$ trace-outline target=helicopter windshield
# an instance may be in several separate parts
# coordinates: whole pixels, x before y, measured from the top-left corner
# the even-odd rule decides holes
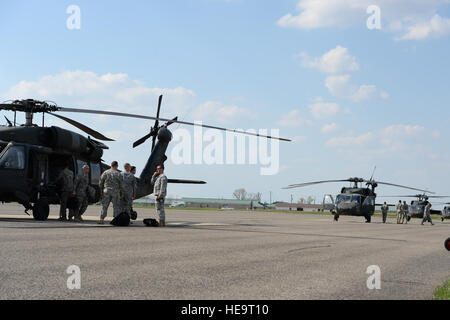
[[[338,204],[342,202],[349,202],[351,200],[351,196],[349,195],[343,195],[341,194],[337,196],[336,200],[336,204]]]
[[[24,169],[25,165],[25,152],[23,147],[19,146],[12,146],[8,149],[1,155],[0,160],[0,168],[9,169]]]

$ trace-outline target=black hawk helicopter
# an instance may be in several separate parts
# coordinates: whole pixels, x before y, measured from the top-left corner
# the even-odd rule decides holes
[[[350,182],[354,185],[350,187],[343,187],[338,195],[337,194],[335,202],[331,195],[326,195],[332,203],[330,208],[330,204],[325,204],[326,199],[324,197],[324,208],[331,211],[334,215],[334,220],[338,221],[340,215],[362,216],[365,217],[367,223],[371,223],[371,217],[374,213],[376,204],[375,202],[376,196],[375,189],[380,184],[420,191],[427,192],[427,191],[406,186],[373,180],[373,174],[372,177],[368,180],[356,177],[347,179],[337,180],[328,180],[289,185],[282,189],[289,189],[308,186],[325,183],[338,182]],[[366,186],[358,185],[365,183]]]
[[[0,201],[7,202],[15,201],[25,206],[25,212],[32,210],[34,220],[47,220],[49,213],[49,204],[59,204],[59,186],[55,182],[61,170],[69,161],[69,169],[73,171],[75,177],[86,163],[90,166],[90,185],[96,190],[95,195],[90,197],[89,204],[97,203],[100,199],[99,180],[102,173],[111,167],[102,162],[103,151],[109,148],[105,144],[99,141],[113,141],[102,134],[72,119],[56,114],[58,112],[82,113],[128,117],[155,121],[148,134],[133,143],[133,148],[137,147],[148,139],[152,138],[151,154],[138,180],[137,199],[153,193],[151,178],[158,164],[163,164],[167,159],[165,152],[173,136],[167,127],[174,123],[197,126],[284,141],[291,141],[287,139],[269,136],[184,121],[179,121],[177,116],[173,119],[159,118],[162,99],[160,95],[156,117],[125,113],[61,107],[52,102],[39,101],[31,99],[10,101],[0,104],[0,110],[14,111],[14,123],[5,117],[9,125],[0,127]],[[77,133],[56,126],[44,127],[44,114],[49,114],[67,122],[90,136],[86,137]],[[205,184],[206,182],[193,180],[169,179],[168,183]],[[20,126],[16,125],[16,112],[25,112],[26,123]],[[42,113],[42,127],[33,123],[33,116],[38,113]],[[162,125],[158,125],[160,121],[166,122]]]

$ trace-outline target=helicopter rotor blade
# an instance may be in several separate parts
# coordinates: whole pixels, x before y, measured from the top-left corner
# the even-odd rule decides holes
[[[376,181],[364,181],[367,182],[374,182],[378,184],[382,184],[392,186],[403,188],[407,189],[412,190],[418,191],[426,193],[434,194],[436,193],[425,190],[411,187],[396,184],[384,182]]]
[[[286,187],[282,188],[283,189],[289,189],[303,187],[312,185],[325,183],[340,182],[347,182],[351,180],[352,179],[344,179],[340,180],[329,180],[310,182],[298,184],[292,184]]]
[[[97,139],[105,141],[113,141],[115,140],[109,138],[98,132],[74,120],[53,113],[47,112],[49,114],[67,122],[88,134]]]
[[[383,197],[388,198],[386,197],[395,198],[426,198],[434,198],[438,199],[445,198],[450,198],[450,196],[435,196],[429,195],[431,196],[425,195],[395,195],[393,196],[380,196],[378,197]]]
[[[150,133],[141,138],[133,143],[133,148],[135,148],[143,143],[149,138],[152,136],[153,136],[155,140],[156,135],[153,134],[153,132],[150,132]],[[153,151],[153,147],[152,145],[152,149]]]
[[[63,112],[70,112],[83,113],[96,114],[127,117],[150,120],[157,120],[166,122],[177,123],[186,125],[197,126],[205,128],[214,129],[228,132],[241,134],[248,135],[277,140],[290,142],[292,140],[284,138],[265,135],[260,134],[256,133],[248,132],[241,130],[231,129],[215,126],[197,123],[190,122],[156,117],[146,116],[135,114],[106,111],[87,109],[69,108],[61,107],[57,107],[57,110]]]

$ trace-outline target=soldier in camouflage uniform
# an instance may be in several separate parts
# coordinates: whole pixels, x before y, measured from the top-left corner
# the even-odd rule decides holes
[[[132,202],[135,198],[137,187],[137,182],[135,177],[131,172],[131,165],[127,162],[124,166],[125,171],[121,173],[123,181],[123,197],[121,200],[121,212],[127,212],[130,216],[132,206]]]
[[[88,196],[87,191],[88,193],[89,179],[89,165],[84,165],[80,174],[76,177],[74,190],[78,201],[78,208],[76,211],[74,220],[78,222],[82,222],[84,220],[80,217],[87,207],[88,203]]]
[[[409,208],[408,204],[404,200],[402,207],[403,214],[401,224],[405,223],[407,224],[408,222]]]
[[[397,224],[400,224],[401,222],[402,217],[403,213],[402,203],[400,199],[398,204],[396,208],[397,218]]]
[[[155,195],[156,199],[156,205],[157,213],[159,216],[160,221],[159,223],[160,227],[165,227],[165,215],[164,204],[165,198],[167,194],[167,184],[168,180],[164,173],[164,165],[157,165],[157,169],[152,178],[151,182],[154,186],[153,194]]]
[[[56,181],[57,183],[61,183],[62,187],[61,186],[60,199],[60,216],[59,221],[67,221],[66,211],[67,207],[67,202],[69,197],[73,196],[74,188],[73,178],[74,178],[73,172],[69,168],[69,163],[66,163],[65,167],[60,173]],[[73,217],[75,213],[73,209],[69,209],[69,221]]]
[[[113,202],[114,218],[120,214],[120,198],[123,191],[123,180],[122,176],[118,170],[118,164],[116,160],[111,163],[111,168],[107,170],[101,175],[99,185],[101,191],[102,201],[102,210],[101,217],[98,224],[103,224],[104,220],[107,215],[107,211],[110,203]]]

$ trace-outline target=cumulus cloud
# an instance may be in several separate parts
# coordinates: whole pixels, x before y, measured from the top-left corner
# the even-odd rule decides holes
[[[301,110],[295,109],[294,109],[285,114],[283,114],[281,118],[277,123],[278,126],[285,127],[297,127],[306,124],[310,124],[310,121],[306,120],[305,118],[301,116],[300,111]]]
[[[360,146],[367,145],[374,137],[373,133],[370,132],[365,134],[353,136],[349,135],[348,136],[336,137],[331,138],[324,144],[328,147],[341,147]]]
[[[52,100],[61,105],[105,109],[122,112],[140,112],[146,114],[152,114],[156,112],[157,98],[160,94],[164,94],[164,105],[162,109],[163,113],[185,112],[192,104],[192,98],[196,95],[193,91],[182,87],[170,88],[152,88],[137,80],[131,79],[127,74],[121,73],[114,74],[110,73],[99,75],[93,72],[77,70],[79,71],[67,71],[54,75],[46,75],[35,81],[22,81],[1,95],[3,99],[24,99],[31,98],[35,99]]]
[[[194,120],[203,120],[216,121],[222,123],[228,123],[233,120],[240,118],[252,119],[256,117],[249,110],[235,105],[225,105],[221,102],[215,101],[207,101],[199,106],[192,112],[192,116]]]
[[[306,53],[300,53],[299,57],[301,61],[301,65],[306,68],[312,68],[317,69],[325,73],[338,73],[355,71],[359,70],[359,65],[355,57],[350,55],[347,48],[342,47],[338,45],[336,48],[330,50],[320,57],[313,58],[309,57]]]
[[[393,125],[390,125],[374,132],[368,132],[364,134],[352,134],[341,136],[331,138],[325,143],[326,147],[335,148],[348,147],[366,147],[370,145],[368,152],[378,155],[395,153],[398,154],[408,154],[408,152],[414,152],[422,150],[424,145],[427,145],[428,140],[435,136],[434,131],[429,131],[424,127],[420,125],[397,124]]]
[[[338,126],[336,123],[330,123],[332,124],[327,124],[322,127],[321,130],[322,133],[329,133],[334,131],[337,130]]]
[[[375,98],[386,99],[390,96],[388,93],[384,91],[379,89],[374,85],[362,85],[358,87],[350,83],[351,76],[347,74],[348,75],[339,75],[326,77],[325,84],[331,94],[337,97],[350,99],[355,102],[360,102],[366,100]]]
[[[440,17],[437,13],[428,21],[422,22],[406,27],[407,33],[397,39],[404,40],[422,40],[428,38],[438,38],[450,34],[450,19]]]
[[[319,119],[330,117],[335,115],[339,112],[340,108],[338,104],[334,103],[325,102],[322,98],[317,98],[314,103],[310,104],[309,107],[310,111],[314,118]]]
[[[277,24],[282,27],[305,29],[311,29],[327,27],[348,27],[354,25],[365,27],[367,18],[369,17],[366,11],[370,5],[375,5],[379,6],[381,10],[382,28],[387,31],[393,32],[397,34],[403,34],[398,38],[406,40],[418,40],[425,39],[429,37],[440,37],[450,34],[449,23],[449,19],[440,16],[436,13],[439,6],[449,4],[448,0],[334,0],[319,1],[313,0],[300,0],[297,4],[297,14],[290,13],[285,15],[278,20]]]

